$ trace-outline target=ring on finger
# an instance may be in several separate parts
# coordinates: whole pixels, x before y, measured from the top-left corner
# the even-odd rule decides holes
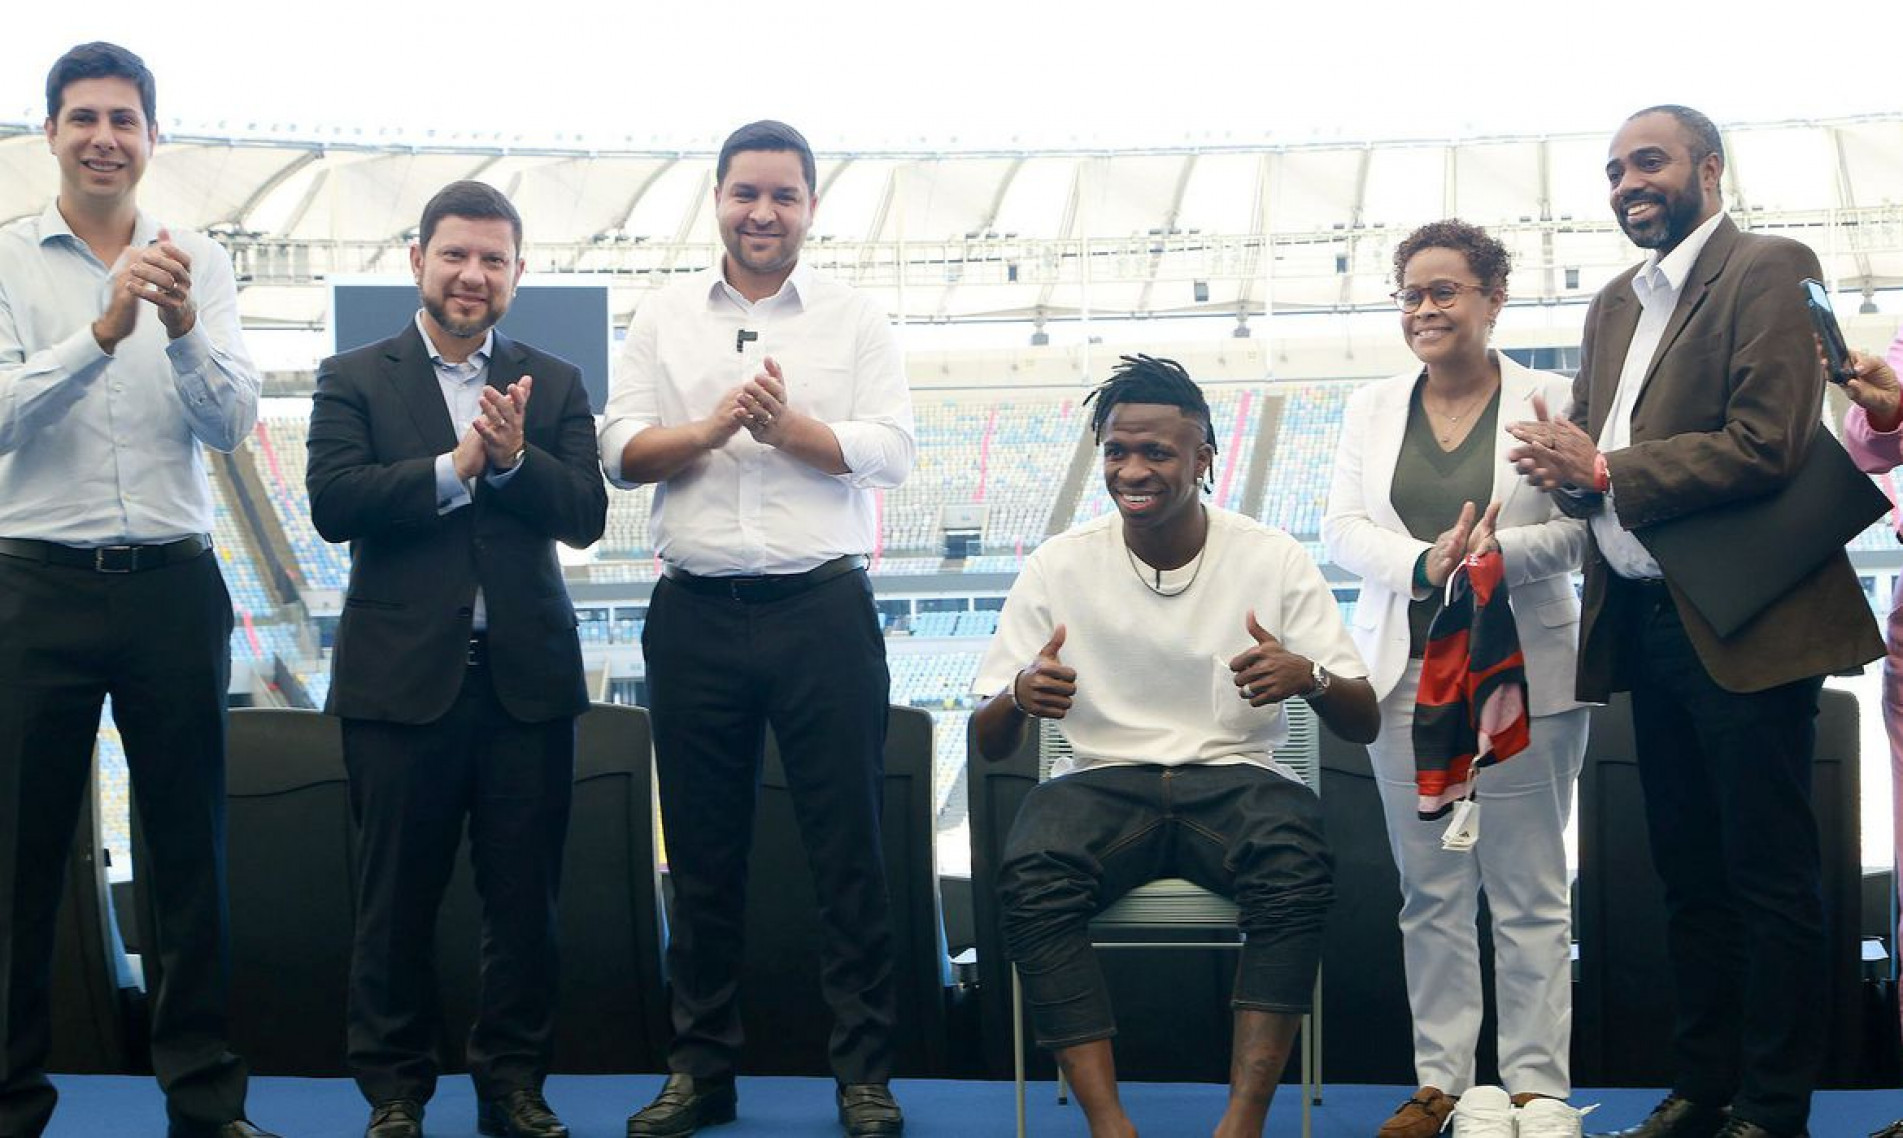
[[[1246,699],[1253,699],[1256,694],[1251,684],[1244,684],[1241,689],[1242,696]]]

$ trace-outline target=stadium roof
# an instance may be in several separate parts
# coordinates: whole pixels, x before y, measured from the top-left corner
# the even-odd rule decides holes
[[[1415,224],[1455,215],[1490,227],[1514,251],[1516,303],[1581,300],[1636,257],[1609,215],[1603,173],[1607,136],[1598,133],[1424,141],[1019,152],[856,152],[820,154],[821,205],[808,247],[809,259],[878,293],[893,313],[927,321],[1357,310],[1386,304],[1393,245]],[[508,192],[525,216],[532,271],[605,275],[614,282],[617,321],[669,275],[711,264],[718,246],[711,211],[711,152],[528,149],[498,144],[396,145],[346,138],[176,135],[163,140],[142,185],[142,204],[167,222],[210,230],[230,246],[245,284],[244,317],[255,326],[324,324],[332,275],[408,274],[404,248],[426,197],[454,178],[480,178]],[[1751,124],[1727,127],[1726,206],[1745,227],[1790,233],[1814,247],[1840,288],[1903,288],[1903,114],[1823,121]],[[38,213],[57,178],[37,123],[0,124],[0,221]]]

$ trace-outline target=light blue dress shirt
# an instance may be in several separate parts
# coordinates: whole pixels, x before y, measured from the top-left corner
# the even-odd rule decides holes
[[[481,346],[460,363],[451,363],[444,358],[432,340],[420,309],[415,318],[417,328],[430,355],[452,424],[459,440],[481,414],[481,392],[487,383],[488,367],[494,344],[493,328],[486,333]],[[434,466],[439,516],[473,503],[471,487],[455,476],[453,452],[437,456]],[[486,606],[479,587],[474,601],[472,629],[479,631],[486,629]],[[491,485],[502,486],[520,469],[519,465],[506,471],[485,473],[484,477]]]
[[[83,547],[164,542],[212,530],[213,508],[200,444],[229,453],[249,435],[255,425],[261,381],[241,338],[235,278],[226,251],[202,234],[173,230],[172,241],[189,256],[197,322],[187,335],[171,340],[155,308],[141,304],[134,329],[108,356],[93,336],[91,325],[105,310],[112,272],[74,233],[55,205],[0,229],[0,537],[44,540]],[[156,241],[161,223],[141,213],[134,226],[133,249]]]

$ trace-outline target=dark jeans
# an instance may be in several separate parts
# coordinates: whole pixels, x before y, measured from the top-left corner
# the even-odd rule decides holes
[[[1825,938],[1817,829],[1811,806],[1811,771],[1820,678],[1747,694],[1721,690],[1703,668],[1670,599],[1654,593],[1627,611],[1638,657],[1632,699],[1635,738],[1654,864],[1665,886],[1670,957],[1676,986],[1675,1092],[1703,1105],[1731,1105],[1736,1115],[1780,1135],[1803,1132],[1824,1039]]]
[[[229,973],[224,875],[226,705],[232,608],[214,553],[142,573],[113,574],[0,557],[0,930],[0,1133],[12,1138],[42,1133],[57,1097],[43,1070],[50,1046],[49,984],[57,913],[74,833],[89,778],[102,701],[109,694],[124,746],[146,854],[137,871],[151,891],[157,917],[158,986],[150,1001],[152,1060],[172,1121],[188,1128],[220,1124],[244,1114],[246,1071],[227,1048],[226,1007]]]
[[[573,718],[521,724],[501,707],[487,666],[471,666],[452,710],[434,724],[413,725],[346,719],[343,740],[357,840],[357,909],[347,1014],[347,1065],[365,1097],[373,1103],[400,1098],[428,1101],[437,1084],[437,985],[434,947],[439,911],[467,820],[471,864],[482,909],[480,989],[465,1056],[480,1098],[543,1086],[552,1052],[558,978],[556,910],[571,803],[576,730]]]
[[[1137,886],[1159,878],[1180,877],[1236,900],[1244,943],[1232,998],[1235,1008],[1294,1013],[1309,1011],[1327,911],[1333,900],[1332,859],[1323,834],[1320,801],[1307,787],[1255,765],[1101,766],[1037,785],[1024,801],[1008,838],[999,877],[1006,949],[1018,967],[1039,1045],[1053,1050],[1113,1036],[1116,1026],[1101,972],[1086,929],[1092,916]]]
[[[896,1015],[891,922],[880,829],[889,676],[867,575],[855,570],[787,598],[757,603],[695,593],[667,578],[657,582],[644,631],[661,807],[673,894],[667,955],[675,1036],[668,1056],[671,1070],[704,1078],[730,1076],[743,1041],[736,1001],[744,949],[745,889],[766,727],[775,732],[820,904],[822,992],[835,1017],[828,1057],[841,1083],[885,1082],[890,1079]]]

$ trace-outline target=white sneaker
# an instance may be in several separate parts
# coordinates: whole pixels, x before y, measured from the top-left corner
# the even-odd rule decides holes
[[[1573,1108],[1561,1100],[1549,1098],[1534,1098],[1514,1110],[1518,1138],[1582,1138],[1582,1116],[1596,1108],[1590,1105],[1582,1110]]]
[[[1508,1093],[1502,1088],[1491,1086],[1476,1086],[1461,1094],[1451,1119],[1453,1138],[1515,1138],[1515,1111]]]

